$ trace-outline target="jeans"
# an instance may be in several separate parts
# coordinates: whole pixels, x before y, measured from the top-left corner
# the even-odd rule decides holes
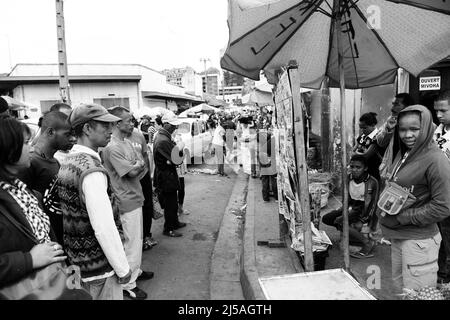
[[[81,282],[83,288],[89,292],[94,300],[123,300],[123,295],[122,286],[118,282],[117,276],[113,274],[113,276],[106,278],[91,281],[87,282]]]
[[[129,283],[123,285],[123,289],[128,290],[136,287],[136,279],[142,272],[141,268],[142,258],[143,232],[143,221],[142,208],[139,208],[132,211],[121,214],[120,217],[122,223],[124,238],[124,250],[132,273],[131,278]]]
[[[152,182],[149,171],[140,181],[143,192],[145,198],[144,203],[142,208],[143,214],[143,236],[144,238],[148,237],[152,237],[151,229],[152,225],[153,209],[153,189]]]
[[[438,223],[438,224],[442,239],[439,251],[438,260],[439,269],[438,273],[438,277],[446,283],[450,282],[450,218],[448,218]]]
[[[178,194],[176,190],[172,192],[162,192],[161,197],[162,195],[164,206],[164,220],[165,218],[164,227],[164,232],[174,231],[179,224],[178,215]]]
[[[274,175],[263,175],[261,176],[262,180],[262,194],[263,200],[269,201],[270,191],[270,185],[272,186],[272,190],[274,194],[274,198],[276,199],[278,198],[277,183],[277,176],[276,174]]]
[[[419,240],[407,240],[391,239],[392,276],[392,277],[397,288],[400,292],[403,288],[414,289],[419,289],[428,286],[435,287],[437,282],[437,277],[438,265],[437,263],[439,247],[441,240],[441,236],[439,233],[431,238]]]

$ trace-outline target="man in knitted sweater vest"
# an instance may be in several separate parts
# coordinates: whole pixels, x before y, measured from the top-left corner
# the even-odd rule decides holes
[[[77,144],[73,146],[72,151],[62,160],[60,170],[58,174],[58,190],[63,214],[64,246],[70,264],[78,266],[81,272],[82,286],[89,291],[94,299],[103,300],[123,300],[122,284],[130,282],[131,272],[119,233],[121,226],[117,211],[114,205],[115,201],[114,195],[111,190],[108,174],[102,164],[97,148],[106,146],[112,135],[112,124],[120,119],[109,114],[106,109],[99,105],[92,104],[79,106],[72,111],[69,117],[69,122],[74,131],[77,138]]]

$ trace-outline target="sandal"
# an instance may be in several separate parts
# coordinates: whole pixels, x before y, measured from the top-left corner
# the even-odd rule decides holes
[[[357,252],[351,253],[350,252],[350,256],[355,258],[362,259],[374,257],[374,254],[372,253],[366,253],[362,252],[362,250]]]

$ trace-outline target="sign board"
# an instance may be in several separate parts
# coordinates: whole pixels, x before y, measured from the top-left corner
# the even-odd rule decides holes
[[[432,76],[430,77],[423,77],[419,78],[419,91],[436,90],[440,90],[441,84],[441,77],[439,76]]]
[[[376,300],[374,296],[361,286],[352,276],[342,269],[333,269],[322,271],[301,273],[269,277],[263,277],[258,279],[266,299],[269,300]]]

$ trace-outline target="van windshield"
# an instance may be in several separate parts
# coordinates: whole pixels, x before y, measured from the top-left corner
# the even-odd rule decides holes
[[[190,123],[184,122],[180,124],[177,129],[178,133],[182,134],[186,133],[190,133],[191,132],[190,128],[190,126],[191,128]]]

